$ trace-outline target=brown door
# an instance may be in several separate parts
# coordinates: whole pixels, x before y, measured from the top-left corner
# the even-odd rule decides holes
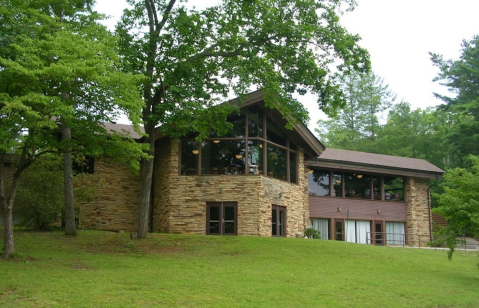
[[[384,225],[382,221],[374,221],[374,227],[372,239],[373,239],[373,244],[378,245],[384,245]]]
[[[334,239],[338,241],[344,241],[344,220],[334,220],[335,236],[335,238]]]
[[[207,204],[207,219],[206,234],[215,235],[237,235],[237,206],[236,202],[211,202]]]

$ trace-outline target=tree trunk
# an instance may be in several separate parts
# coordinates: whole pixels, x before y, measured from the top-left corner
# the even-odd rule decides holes
[[[13,226],[13,221],[12,208],[13,202],[7,202],[6,200],[2,200],[4,211],[4,226],[5,238],[4,236],[5,242],[5,258],[8,259],[14,255],[15,251],[14,243]]]
[[[64,184],[65,206],[65,235],[69,235],[76,236],[77,234],[75,223],[75,212],[73,200],[73,182],[72,161],[71,148],[68,144],[63,154],[64,158]],[[71,138],[71,128],[64,124],[62,126],[62,140],[64,140],[68,143]]]
[[[14,200],[15,195],[19,185],[20,177],[20,172],[15,172],[13,177],[9,195],[7,199],[5,192],[5,188],[4,165],[4,161],[2,158],[0,161],[0,195],[1,205],[3,209],[4,227],[5,253],[5,258],[8,259],[14,255],[15,251],[14,243],[13,224],[13,216],[12,212]]]
[[[153,171],[154,167],[155,143],[155,135],[154,126],[147,129],[148,136],[145,142],[148,142],[150,146],[149,155],[153,157],[149,159],[143,159],[141,166],[142,186],[141,190],[139,215],[138,230],[137,235],[139,239],[147,239],[150,208],[150,203],[152,184]]]

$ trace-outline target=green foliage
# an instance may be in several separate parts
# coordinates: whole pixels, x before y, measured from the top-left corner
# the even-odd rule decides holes
[[[142,77],[118,71],[119,59],[117,52],[117,39],[96,21],[102,17],[91,11],[90,5],[92,1],[4,1],[0,7],[0,23],[10,25],[0,29],[3,44],[0,50],[0,135],[3,141],[1,145],[3,150],[10,151],[14,145],[22,147],[26,144],[38,155],[37,149],[48,150],[52,148],[71,148],[92,155],[107,154],[131,162],[138,169],[137,160],[129,157],[139,158],[144,147],[124,137],[113,140],[101,123],[113,121],[122,113],[127,114],[134,125],[139,125],[142,102],[138,87]],[[76,134],[73,140],[58,143],[53,132],[58,129],[60,123],[68,125]],[[19,136],[28,130],[27,142],[18,143]]]
[[[61,219],[64,208],[63,179],[63,165],[60,157],[52,155],[45,155],[34,162],[22,175],[14,210],[14,217],[22,219],[22,225],[32,226],[36,229],[49,229],[54,222],[58,222]],[[98,188],[97,177],[93,174],[77,174],[74,178],[74,202],[78,219],[81,214],[81,204],[92,200],[97,193]]]
[[[448,88],[449,91],[457,96],[450,96],[434,94],[441,99],[446,103],[440,108],[456,116],[457,120],[450,128],[447,135],[447,140],[455,154],[456,166],[463,167],[466,162],[462,160],[470,154],[475,155],[479,155],[479,97],[478,93],[479,85],[479,36],[475,36],[469,41],[464,40],[462,44],[462,51],[459,60],[444,60],[441,55],[431,53],[431,60],[441,71],[435,79]]]
[[[315,129],[319,135],[321,140],[326,143],[328,147],[350,150],[365,151],[374,143],[381,128],[379,121],[379,117],[382,112],[391,106],[395,99],[395,95],[390,92],[387,85],[384,85],[382,79],[373,73],[363,75],[358,73],[344,74],[339,78],[343,92],[345,93],[346,101],[339,113],[327,120],[322,120],[318,121],[319,128]]]
[[[313,228],[307,228],[304,233],[307,238],[312,239],[320,239],[320,232],[317,230]]]
[[[16,200],[16,206],[14,209],[14,216],[22,219],[22,225],[32,225],[37,229],[48,229],[52,223],[56,221],[60,218],[64,204],[63,185],[63,170],[61,160],[54,156],[45,156],[38,160],[27,169],[22,175],[21,182]]]
[[[440,206],[432,210],[440,214],[446,218],[448,226],[440,231],[438,236],[444,240],[450,250],[450,258],[452,256],[458,235],[466,234],[479,239],[479,157],[474,156],[470,156],[470,161],[471,165],[470,169],[458,168],[454,168],[448,169],[444,176],[444,182],[442,185],[444,189],[444,193],[437,195]]]
[[[329,77],[333,61],[337,61],[339,71],[356,70],[367,71],[370,65],[367,52],[357,45],[359,37],[348,33],[340,24],[338,15],[341,8],[352,9],[354,1],[347,1],[275,0],[246,2],[229,0],[203,10],[187,9],[183,4],[165,0],[131,1],[132,9],[126,10],[117,28],[125,70],[145,74],[148,78],[143,85],[147,107],[144,111],[144,120],[162,124],[165,133],[177,137],[196,130],[202,135],[209,130],[224,127],[224,114],[219,114],[219,119],[211,118],[208,124],[201,121],[202,111],[222,101],[231,90],[238,95],[245,95],[251,88],[264,89],[267,106],[277,108],[292,121],[302,121],[307,118],[306,111],[300,103],[292,97],[294,93],[305,94],[309,92],[317,95],[319,107],[331,114],[342,102],[342,95],[339,86]],[[222,108],[231,108],[226,103]],[[148,33],[143,34],[146,26]]]

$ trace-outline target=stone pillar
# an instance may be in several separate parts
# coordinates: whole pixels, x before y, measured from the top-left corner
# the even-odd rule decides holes
[[[425,246],[429,240],[430,232],[429,226],[430,216],[430,212],[428,209],[428,202],[427,189],[429,186],[429,179],[415,178],[406,178],[404,185],[405,185],[405,200],[407,203],[407,220],[406,224],[407,244],[414,247]]]

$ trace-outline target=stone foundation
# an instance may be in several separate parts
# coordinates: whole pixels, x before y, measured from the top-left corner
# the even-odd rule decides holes
[[[293,238],[298,231],[303,232],[309,220],[307,192],[307,179],[305,170],[300,170],[299,184],[295,184],[268,177],[256,175],[226,175],[190,176],[180,175],[179,168],[179,142],[162,141],[157,149],[157,163],[155,171],[155,185],[153,230],[159,232],[166,232],[196,234],[206,234],[206,202],[237,202],[237,229],[238,235],[248,235],[271,236],[271,205],[278,205],[286,207],[286,235]],[[299,154],[299,165],[303,166],[303,155],[301,150]]]

